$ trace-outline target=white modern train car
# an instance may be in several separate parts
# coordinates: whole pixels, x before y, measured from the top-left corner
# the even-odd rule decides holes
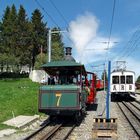
[[[133,94],[135,94],[135,73],[133,71],[121,70],[116,70],[118,71],[113,71],[111,74],[111,93],[113,97],[116,97],[118,95],[126,96],[132,93]]]

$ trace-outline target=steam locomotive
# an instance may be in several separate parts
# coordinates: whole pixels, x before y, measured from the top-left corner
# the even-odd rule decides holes
[[[96,76],[95,74],[91,72],[87,72],[84,65],[75,61],[75,60],[71,55],[71,47],[67,47],[64,59],[60,61],[52,61],[42,65],[42,70],[43,68],[46,72],[46,73],[50,75],[50,78],[48,84],[44,85],[40,85],[39,92],[39,100],[38,105],[39,111],[51,116],[51,117],[56,116],[66,115],[71,116],[75,116],[76,119],[86,112],[86,107],[91,104],[94,104],[96,95]]]

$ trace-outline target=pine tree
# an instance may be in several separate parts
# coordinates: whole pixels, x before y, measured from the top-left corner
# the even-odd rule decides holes
[[[13,4],[10,11],[9,22],[10,22],[9,25],[10,30],[8,38],[9,38],[9,41],[8,41],[10,49],[9,47],[9,60],[8,64],[9,66],[7,67],[10,67],[15,70],[16,70],[15,66],[19,64],[19,60],[16,56],[16,52],[15,54],[17,47],[17,40],[18,36],[17,32],[18,34],[17,25],[17,11],[15,5]]]
[[[35,69],[40,69],[41,65],[42,65],[47,62],[46,61],[47,55],[45,53],[40,53],[36,56]]]
[[[62,41],[62,38],[61,33],[53,33],[52,36],[52,44],[51,42],[52,46],[52,59],[50,60],[54,61],[58,60],[62,60],[64,56],[64,45]],[[60,29],[55,27],[55,28],[52,29],[52,31],[60,31]]]
[[[101,77],[103,81],[104,79],[104,74],[105,76],[105,81],[108,81],[107,74],[106,70],[104,70],[103,74],[102,72],[102,77]]]
[[[41,13],[38,9],[34,9],[36,10],[32,13],[31,23],[32,22],[33,31],[32,42],[33,46],[32,55],[32,63],[34,68],[35,60],[36,57],[40,52],[41,45],[43,48],[43,52],[45,49],[46,47],[47,49],[47,30],[46,23],[45,23],[41,20],[43,20],[43,17]]]
[[[2,54],[6,52],[7,50],[8,52],[8,46],[9,42],[8,44],[8,38],[7,38],[10,34],[10,8],[11,7],[7,6],[5,11],[4,14],[3,19],[2,17],[1,28],[0,26],[1,30],[1,52]]]
[[[5,12],[4,11],[4,15],[0,24],[0,41],[1,39],[0,44],[0,51],[1,49],[0,54],[0,60],[1,68],[1,72],[3,72],[3,68],[6,63],[5,57],[6,57],[5,53],[6,51],[6,47],[5,46],[7,43],[5,35],[6,37],[6,25],[8,25],[8,21],[10,13],[10,9],[7,5]]]
[[[47,38],[48,30],[46,26],[47,24],[43,22],[43,17],[41,13],[38,9],[35,9],[33,13],[32,14],[31,20],[28,19],[24,8],[21,4],[18,13],[15,6],[13,3],[12,7],[7,6],[4,12],[4,15],[1,22],[0,23],[0,59],[1,70],[2,72],[4,66],[7,66],[7,71],[9,67],[13,67],[14,70],[16,65],[18,69],[18,67],[23,65],[27,65],[27,64],[33,67],[34,67],[35,61],[37,59],[36,64],[38,69],[40,64],[47,62],[46,61],[47,55]],[[62,37],[60,33],[55,33],[57,34],[52,34],[52,59],[53,61],[62,59],[64,54],[63,51],[63,47],[64,45],[62,41]],[[53,31],[60,31],[60,29],[58,28],[53,28]],[[42,59],[40,62],[40,58]]]
[[[17,22],[18,24],[17,29],[18,27],[18,37],[17,44],[16,55],[19,59],[20,60],[19,62],[21,66],[24,65],[29,64],[30,66],[31,62],[31,53],[32,49],[31,42],[32,37],[31,39],[32,32],[31,25],[26,16],[26,12],[23,6],[21,5],[20,4],[20,9],[19,9]]]
[[[15,48],[14,48],[16,43],[15,42],[15,34],[14,32],[16,28],[14,27],[17,27],[13,25],[15,25],[16,15],[16,10],[14,4],[11,9],[7,6],[5,11],[4,14],[1,25],[1,43],[2,41],[1,46],[2,46],[1,53],[2,51],[1,56],[1,62],[2,60],[1,65],[3,66],[7,66],[7,72],[9,68],[14,62],[15,64],[16,58],[15,60],[14,52]]]
[[[16,49],[18,35],[17,34],[17,12],[15,6],[16,5],[12,5],[10,15],[10,23],[9,27],[10,25],[11,36],[9,36],[10,38],[9,37],[10,49],[11,55],[13,55],[14,56]]]
[[[140,77],[139,75],[136,81],[138,83],[140,83]]]

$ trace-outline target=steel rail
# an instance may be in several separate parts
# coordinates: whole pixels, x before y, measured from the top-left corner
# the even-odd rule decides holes
[[[45,124],[42,125],[41,128],[40,128],[25,138],[22,140],[29,140],[39,133],[40,132],[47,126],[51,123],[48,119],[45,123]]]
[[[122,102],[127,108],[131,113],[132,115],[133,113],[133,117],[134,115],[136,119],[139,120],[140,123],[140,116],[128,103]],[[135,109],[137,109],[136,107]],[[134,106],[133,105],[133,107],[134,107]]]
[[[140,130],[137,123],[138,121],[140,125],[140,121],[138,120],[137,119],[133,113],[132,115],[132,110],[131,109],[126,107],[126,104],[125,106],[123,101],[122,103],[117,103],[118,106],[122,112],[129,123],[132,127],[133,129],[136,133],[139,138],[140,136]],[[133,118],[128,118],[131,116]],[[127,114],[128,112],[129,114],[130,115]],[[123,104],[123,108],[122,106]],[[135,121],[135,125],[134,123]]]
[[[67,134],[63,139],[63,140],[67,140],[67,139],[72,132],[76,126],[75,124],[74,124]]]
[[[140,95],[140,93],[135,92],[135,94]]]
[[[136,100],[134,101],[139,104],[140,104],[140,101]]]
[[[56,126],[50,131],[43,136],[40,140],[48,140],[61,128],[63,124],[56,124],[58,125],[54,125]]]
[[[140,107],[137,106],[132,102],[129,103],[134,106],[136,109],[140,111]],[[137,103],[137,102],[136,101],[136,103]]]
[[[52,129],[48,131],[44,134],[43,135],[42,137],[39,137],[39,140],[48,140],[53,139],[53,135],[54,137],[55,135],[62,127],[63,126],[67,124],[68,123],[70,122],[65,123],[63,122],[59,124],[55,124],[53,128]],[[40,128],[36,131],[31,134],[22,140],[27,140],[34,139],[34,137],[42,136],[40,135],[41,131],[42,133],[44,129],[52,123],[49,119],[44,123],[43,124],[41,128]],[[66,137],[65,135],[63,139],[62,137],[62,140],[66,140],[69,136],[73,130],[76,126],[75,123],[66,134]]]

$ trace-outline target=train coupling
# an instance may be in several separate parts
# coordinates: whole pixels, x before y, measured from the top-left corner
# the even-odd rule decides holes
[[[93,140],[115,140],[119,139],[117,137],[117,118],[112,118],[108,119],[104,118],[93,118],[93,127],[92,132]]]

